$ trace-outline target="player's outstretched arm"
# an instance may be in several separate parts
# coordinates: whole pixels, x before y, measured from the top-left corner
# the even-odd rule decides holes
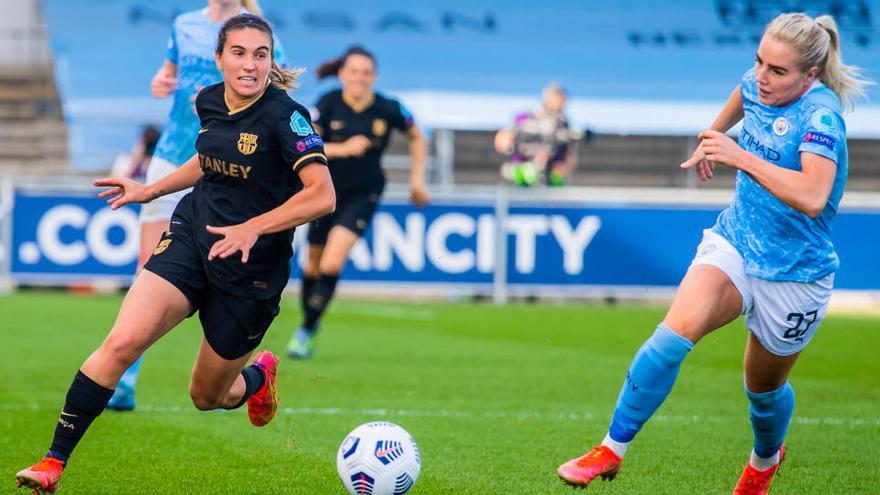
[[[370,139],[363,135],[355,135],[342,142],[337,143],[325,142],[324,147],[325,156],[329,159],[347,158],[354,157],[362,157],[371,145]]]
[[[416,125],[412,125],[407,131],[407,135],[409,139],[409,151],[412,163],[410,182],[411,201],[418,207],[424,207],[430,200],[425,184],[425,165],[427,154],[427,144],[424,136]]]
[[[740,84],[733,91],[722,109],[710,127],[713,130],[724,133],[741,121],[744,116],[743,104]],[[681,168],[696,168],[699,177],[701,181],[705,181],[714,177],[714,163],[706,159],[704,151],[699,144],[689,159],[680,165]]]
[[[130,179],[121,177],[109,177],[95,180],[93,184],[97,187],[110,187],[97,195],[102,198],[107,198],[107,202],[114,210],[126,204],[133,203],[147,203],[163,195],[179,191],[193,186],[202,177],[202,171],[196,154],[175,171],[153,184],[145,185]]]
[[[707,130],[700,133],[701,145],[707,160],[724,164],[748,173],[760,184],[781,201],[795,209],[813,218],[817,217],[825,207],[832,189],[836,173],[836,165],[832,160],[816,154],[807,152],[800,152],[801,171],[792,170],[774,165],[742,149],[728,136],[713,130]]]
[[[243,263],[247,262],[250,250],[261,235],[274,233],[290,229],[326,215],[335,210],[335,192],[328,168],[317,162],[311,162],[301,167],[298,172],[304,188],[281,205],[265,213],[240,224],[226,227],[205,226],[210,233],[224,236],[224,238],[214,243],[208,254],[209,261],[216,257],[225,258],[241,250]]]

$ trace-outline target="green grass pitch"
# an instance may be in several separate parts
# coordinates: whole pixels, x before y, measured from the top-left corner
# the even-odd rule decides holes
[[[414,304],[336,300],[327,315],[315,358],[305,363],[283,359],[279,369],[280,413],[272,423],[262,429],[251,427],[244,412],[198,412],[190,403],[187,384],[201,332],[197,319],[190,319],[150,349],[141,370],[135,413],[106,412],[96,421],[75,453],[61,484],[60,494],[268,493],[327,494],[344,493],[335,471],[335,451],[349,430],[369,420],[389,420],[401,424],[414,436],[422,452],[423,468],[412,494],[572,494],[555,475],[556,466],[597,444],[604,435],[622,379],[634,353],[662,316],[663,310],[623,306],[551,305]],[[829,316],[791,376],[798,400],[787,442],[790,454],[774,484],[772,494],[880,494],[880,317]],[[746,335],[740,320],[708,337],[688,356],[672,394],[635,441],[617,480],[592,484],[589,494],[729,494],[746,460],[752,441],[741,377],[741,359]],[[78,366],[101,341],[114,320],[120,296],[81,296],[39,291],[0,296],[0,493],[14,493],[14,473],[44,455],[65,393]],[[297,304],[289,298],[262,346],[282,354],[288,335],[298,322]]]

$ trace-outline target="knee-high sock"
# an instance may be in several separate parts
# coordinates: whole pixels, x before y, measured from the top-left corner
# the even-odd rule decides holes
[[[308,311],[308,304],[307,302],[313,291],[317,277],[308,276],[304,272],[302,276],[301,293],[301,303],[304,314]]]
[[[313,333],[317,331],[319,321],[333,296],[339,277],[338,275],[321,274],[315,282],[313,289],[305,304],[305,318],[303,326],[307,330]]]
[[[754,434],[754,450],[756,455],[763,458],[769,458],[777,452],[782,444],[787,432],[793,412],[795,403],[794,390],[787,381],[781,388],[763,393],[753,393],[746,388],[746,394],[750,402],[750,418]]]
[[[78,370],[67,393],[65,403],[57,423],[53,440],[50,449],[53,456],[65,462],[81,439],[92,422],[104,409],[114,391],[103,387]]]
[[[641,347],[634,358],[619,396],[608,434],[615,442],[629,443],[669,394],[679,371],[680,365],[694,345],[689,340],[677,334],[661,323],[653,334]]]
[[[133,390],[136,385],[139,371],[143,358],[143,354],[132,366],[128,368],[120,379],[119,384]]]

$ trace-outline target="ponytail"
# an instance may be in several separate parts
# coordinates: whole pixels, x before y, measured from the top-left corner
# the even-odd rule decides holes
[[[874,83],[863,78],[858,67],[843,64],[840,47],[840,38],[835,20],[830,15],[823,15],[814,20],[829,36],[827,53],[824,63],[820,66],[817,77],[846,103],[850,107],[855,97],[865,97],[864,87]]]
[[[316,76],[319,81],[328,77],[336,77],[344,62],[346,56],[343,56],[332,60],[321,63],[316,72]]]
[[[372,62],[375,69],[376,61],[372,53],[371,53],[359,45],[351,45],[342,56],[332,60],[323,63],[317,68],[316,75],[319,80],[329,77],[336,77],[341,69],[345,64],[348,57],[354,55],[359,55],[368,57]]]
[[[286,91],[297,89],[299,85],[298,79],[305,70],[304,68],[288,69],[280,66],[273,60],[269,76],[270,81],[278,87]]]

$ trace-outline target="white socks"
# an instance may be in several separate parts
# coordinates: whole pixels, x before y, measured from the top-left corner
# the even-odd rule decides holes
[[[624,443],[618,442],[614,440],[609,436],[611,435],[607,433],[601,444],[602,445],[607,447],[615,453],[618,457],[623,458],[628,447],[631,442]]]
[[[754,468],[760,471],[764,471],[770,468],[779,463],[780,455],[779,451],[769,458],[764,458],[757,456],[754,450],[752,450],[749,463]]]

